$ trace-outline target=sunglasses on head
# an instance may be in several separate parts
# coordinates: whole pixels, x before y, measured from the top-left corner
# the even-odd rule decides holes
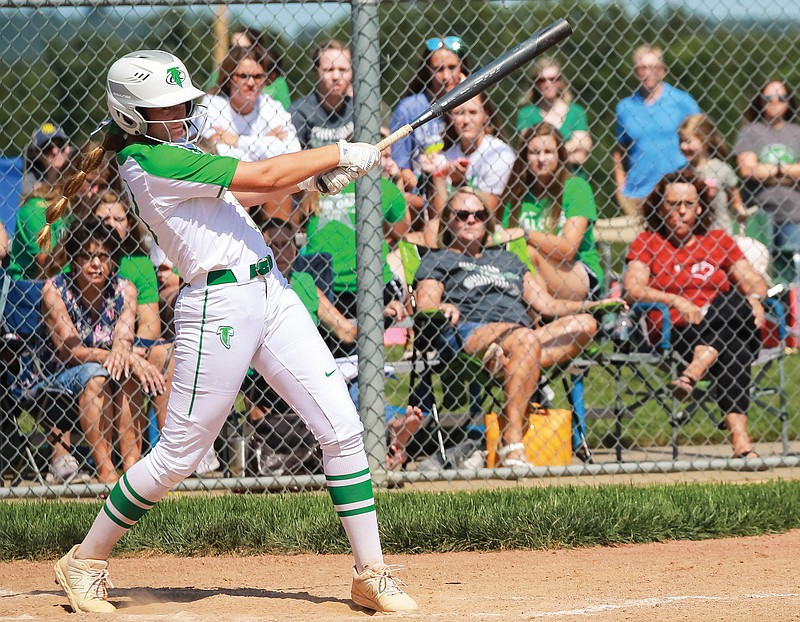
[[[466,47],[462,40],[459,36],[449,36],[445,37],[437,37],[426,40],[425,44],[428,51],[433,52],[439,49],[444,48],[449,50],[460,56],[466,51]]]
[[[465,222],[468,221],[470,216],[474,217],[478,221],[483,222],[487,220],[489,215],[487,211],[482,209],[478,211],[460,210],[454,210],[454,216],[457,220]]]

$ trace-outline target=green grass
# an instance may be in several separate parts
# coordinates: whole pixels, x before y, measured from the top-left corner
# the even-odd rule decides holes
[[[800,527],[800,482],[777,481],[763,484],[685,484],[634,486],[520,488],[470,492],[383,492],[376,495],[383,546],[389,554],[578,547],[686,539],[693,540],[777,533]],[[221,554],[348,553],[348,544],[325,492],[287,495],[208,496],[170,497],[156,506],[120,541],[115,554],[168,554],[188,556]],[[0,559],[54,559],[83,537],[100,508],[100,503],[20,501],[0,505]]]

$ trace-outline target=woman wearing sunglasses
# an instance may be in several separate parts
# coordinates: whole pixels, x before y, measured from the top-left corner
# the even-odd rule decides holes
[[[434,102],[461,82],[469,73],[464,65],[462,57],[467,50],[460,37],[448,36],[441,38],[433,38],[426,41],[423,61],[409,87],[407,95],[398,104],[393,113],[390,126],[392,132],[411,122],[429,107]],[[440,118],[431,121],[418,128],[409,136],[395,143],[392,150],[393,158],[401,170],[401,179],[408,191],[416,188],[421,171],[419,161],[421,155],[435,153],[442,150],[444,145],[445,122]]]
[[[422,311],[441,311],[455,329],[443,332],[448,348],[481,358],[489,371],[503,376],[505,393],[503,446],[499,452],[503,467],[529,466],[522,442],[529,403],[537,385],[541,369],[575,358],[597,333],[597,322],[586,311],[607,301],[586,303],[554,299],[542,282],[517,255],[497,246],[489,246],[495,226],[489,209],[480,195],[466,186],[453,193],[444,207],[439,229],[439,250],[423,255],[417,274],[417,306]],[[538,322],[539,315],[555,319],[542,327]]]
[[[769,80],[760,89],[743,115],[747,123],[742,129],[734,148],[742,178],[755,187],[755,200],[772,215],[775,224],[774,245],[779,248],[800,249],[800,191],[796,188],[800,177],[800,125],[795,121],[796,107],[794,98],[786,82],[781,80]]]
[[[568,157],[567,161],[571,170],[578,173],[582,164],[587,160],[593,144],[589,131],[586,110],[574,102],[568,83],[564,77],[560,65],[550,58],[540,58],[534,65],[532,74],[533,82],[526,98],[526,104],[519,111],[515,128],[520,132],[544,121],[559,130],[564,138]]]

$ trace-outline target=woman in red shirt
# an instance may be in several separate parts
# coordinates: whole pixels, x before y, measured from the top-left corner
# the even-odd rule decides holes
[[[757,457],[746,429],[751,367],[760,346],[759,330],[764,321],[763,299],[767,292],[767,284],[744,257],[733,239],[722,230],[708,230],[713,217],[710,205],[710,192],[703,181],[690,168],[664,176],[644,203],[646,230],[635,239],[627,255],[628,265],[624,283],[628,302],[658,302],[668,305],[673,326],[673,348],[688,364],[681,375],[672,382],[672,389],[677,398],[688,399],[697,381],[707,374],[714,380],[715,397],[724,415],[723,427],[729,429],[735,457]]]

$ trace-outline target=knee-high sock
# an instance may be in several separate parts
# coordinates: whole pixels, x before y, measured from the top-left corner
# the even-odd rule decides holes
[[[112,549],[121,537],[149,510],[169,492],[169,488],[157,482],[150,473],[146,465],[147,457],[128,470],[113,488],[103,507],[80,546],[77,554],[79,558],[98,559],[104,560],[108,558]]]
[[[383,558],[380,541],[371,480],[366,454],[362,448],[359,452],[345,456],[323,455],[323,463],[327,486],[337,513],[348,537],[354,556],[357,573],[361,573],[366,565],[372,566],[383,563]]]

